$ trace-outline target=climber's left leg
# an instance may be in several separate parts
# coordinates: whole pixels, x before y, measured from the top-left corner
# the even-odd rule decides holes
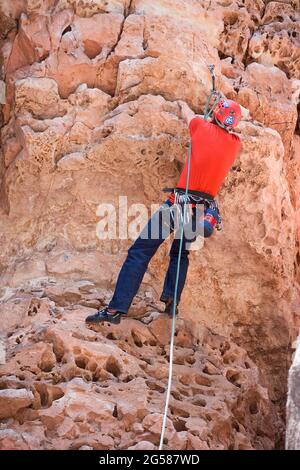
[[[160,300],[166,304],[166,313],[172,314],[173,308],[173,303],[176,280],[180,242],[179,230],[176,234],[173,241],[170,252],[170,260],[164,283],[163,290]],[[189,264],[189,244],[196,240],[196,235],[189,236],[184,232],[180,262],[180,266],[177,296],[177,305],[179,304],[181,296],[186,280]],[[196,210],[193,210],[191,222],[193,234],[196,234]]]
[[[161,297],[161,301],[166,302],[167,313],[170,313],[169,310],[172,310],[172,304],[174,296],[178,260],[180,241],[179,239],[174,239],[171,247],[170,254],[169,266],[166,275],[164,283],[163,291]],[[184,239],[183,243],[181,255],[179,276],[177,298],[177,305],[179,304],[181,295],[185,284],[189,265],[189,252],[186,241]]]

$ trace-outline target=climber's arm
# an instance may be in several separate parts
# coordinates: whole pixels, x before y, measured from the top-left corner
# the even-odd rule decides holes
[[[186,123],[189,127],[189,125],[191,121],[194,117],[202,117],[204,116],[197,115],[193,112],[185,102],[180,100],[178,103],[180,107],[181,112],[181,116],[182,118]]]

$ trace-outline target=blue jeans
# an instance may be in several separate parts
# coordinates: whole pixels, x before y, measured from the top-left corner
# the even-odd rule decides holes
[[[164,241],[174,230],[174,221],[166,213],[170,213],[171,201],[167,200],[152,217],[148,222],[137,239],[128,251],[128,254],[119,274],[114,294],[108,306],[110,308],[126,314],[129,309],[133,299],[139,288],[150,261],[159,247]],[[171,248],[169,265],[165,279],[161,298],[170,299],[174,299],[174,294],[180,241],[180,237],[176,231]],[[184,234],[180,265],[180,270],[177,299],[179,303],[186,279],[189,263],[189,255],[188,244],[195,240],[196,236],[188,240]],[[196,227],[196,211],[193,209],[191,225],[195,232]],[[154,232],[155,236],[151,236]]]

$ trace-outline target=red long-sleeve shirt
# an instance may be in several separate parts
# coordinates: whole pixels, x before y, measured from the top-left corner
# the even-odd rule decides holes
[[[190,121],[189,128],[192,141],[192,150],[189,182],[188,189],[206,193],[215,198],[222,184],[241,148],[241,140],[235,135],[229,133],[217,125],[207,121],[200,117],[195,117]],[[186,189],[186,180],[188,163],[187,160],[177,185],[177,188]]]

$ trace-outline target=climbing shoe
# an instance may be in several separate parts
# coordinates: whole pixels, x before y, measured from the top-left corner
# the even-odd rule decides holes
[[[173,316],[173,299],[169,298],[165,298],[164,296],[161,296],[160,301],[164,303],[165,303],[165,313],[171,317]],[[176,316],[178,313],[178,306],[176,309]]]
[[[118,324],[121,322],[121,318],[123,314],[121,312],[117,312],[113,314],[109,313],[107,308],[103,308],[105,309],[99,311],[94,314],[87,317],[85,321],[89,324],[94,323],[94,324],[106,322],[114,324]]]

